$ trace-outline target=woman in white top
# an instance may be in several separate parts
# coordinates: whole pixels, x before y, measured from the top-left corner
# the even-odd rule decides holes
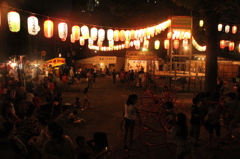
[[[128,132],[130,129],[130,141],[129,139],[130,144],[129,145],[131,149],[131,146],[133,138],[133,132],[135,124],[135,119],[137,115],[140,121],[141,120],[139,114],[138,115],[138,110],[136,106],[135,105],[137,102],[138,96],[135,94],[130,94],[126,103],[124,107],[124,118],[125,126],[124,143],[124,149],[128,149],[128,147],[126,143],[127,139]]]

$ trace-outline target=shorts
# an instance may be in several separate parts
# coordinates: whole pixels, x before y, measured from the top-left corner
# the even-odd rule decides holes
[[[132,129],[135,125],[135,120],[131,120],[125,117],[124,120],[126,129],[127,128],[132,127]]]

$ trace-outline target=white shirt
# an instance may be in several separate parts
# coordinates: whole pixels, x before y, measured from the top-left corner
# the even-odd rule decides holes
[[[125,105],[127,104],[124,105],[125,111],[124,117],[131,120],[135,120],[136,116],[137,107],[136,109],[135,105]]]

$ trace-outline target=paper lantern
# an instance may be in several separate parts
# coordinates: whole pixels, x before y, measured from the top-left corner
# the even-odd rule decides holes
[[[179,40],[174,40],[173,43],[173,47],[174,49],[178,49],[179,47]]]
[[[107,38],[109,41],[113,40],[114,33],[112,29],[108,29],[107,34]]]
[[[99,29],[98,32],[98,41],[104,41],[105,37],[105,30],[103,29]]]
[[[75,43],[74,35],[72,34],[71,33],[70,38],[71,43]]]
[[[230,27],[231,26],[227,25],[225,27],[225,32],[228,33],[229,33],[230,29]]]
[[[134,46],[134,42],[132,40],[130,43],[131,48],[132,47]]]
[[[236,34],[237,30],[237,26],[232,26],[232,34]]]
[[[102,47],[103,42],[100,40],[99,39],[97,43],[98,47]]]
[[[130,40],[133,40],[135,37],[135,30],[131,30],[130,33],[131,31],[130,36]]]
[[[171,31],[170,33],[169,31],[167,34],[167,39],[171,39],[172,35]]]
[[[119,41],[119,30],[114,30],[114,41]]]
[[[133,45],[135,45],[135,49],[138,50],[140,49],[140,41],[139,40],[135,40],[135,44]]]
[[[44,23],[44,36],[47,38],[51,38],[53,35],[53,29],[54,25],[52,21],[50,20],[46,20]]]
[[[120,33],[120,38],[119,36],[120,41],[125,41],[126,37],[125,39],[125,30],[121,30]]]
[[[75,41],[78,40],[79,40],[80,34],[80,27],[76,25],[72,26],[72,34],[74,37]]]
[[[149,40],[144,40],[143,47],[146,49],[148,49],[149,45]]]
[[[169,49],[169,40],[165,40],[164,43],[164,47],[165,49]]]
[[[138,39],[140,37],[139,34],[139,30],[135,30],[134,37],[134,39]]]
[[[92,27],[90,32],[91,36],[91,38],[94,42],[95,41],[97,40],[98,32],[97,28],[93,27],[93,29]]]
[[[28,33],[31,35],[37,35],[40,29],[38,23],[38,18],[34,16],[30,16],[30,18],[29,16],[27,21],[28,27]]]
[[[222,24],[218,24],[218,30],[219,32],[222,31],[223,24],[222,26]]]
[[[11,32],[19,32],[20,30],[20,17],[18,13],[14,11],[10,11],[12,12],[9,12],[7,16],[8,16],[8,25]]]
[[[81,32],[82,36],[84,39],[88,39],[89,37],[89,30],[87,26],[85,25],[81,27]]]
[[[109,43],[109,47],[113,47],[114,45],[114,40],[109,40],[108,43]]]
[[[232,51],[234,50],[234,42],[230,42],[229,45],[229,50]]]
[[[131,32],[128,30],[126,30],[125,33],[125,40],[130,40],[131,38]]]
[[[127,48],[127,50],[130,46],[130,42],[131,41],[127,40],[125,42],[125,48]]]
[[[188,45],[188,39],[184,39],[183,42],[183,47],[187,47]]]
[[[221,40],[220,43],[220,48],[223,49],[226,47],[226,41],[225,40]]]
[[[85,43],[85,40],[82,36],[79,38],[79,42],[82,47]]]
[[[93,41],[90,37],[88,40],[88,46],[93,46]]]
[[[240,43],[238,46],[238,51],[240,54]]]
[[[61,41],[66,41],[66,39],[68,35],[68,27],[67,23],[63,22],[61,22],[60,24],[59,22],[58,29],[59,37],[63,40]]]
[[[158,40],[156,40],[154,44],[155,49],[158,50],[160,47],[160,41]]]
[[[150,36],[153,37],[154,37],[155,33],[155,27],[150,27]]]
[[[199,21],[199,26],[202,27],[203,27],[204,21],[202,20]]]

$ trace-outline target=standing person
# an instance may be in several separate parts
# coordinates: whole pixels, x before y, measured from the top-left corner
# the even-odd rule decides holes
[[[82,69],[83,68],[79,67],[76,72],[77,79],[78,77],[80,80],[81,76],[81,73]]]
[[[124,143],[124,149],[128,149],[127,142],[126,144],[127,140],[128,132],[130,131],[129,148],[131,148],[131,146],[133,139],[133,134],[135,123],[136,116],[138,116],[140,123],[141,121],[141,119],[136,106],[137,101],[138,97],[136,94],[130,94],[125,105],[124,106],[124,113],[123,111],[125,126]]]
[[[190,131],[190,136],[193,142],[193,145],[196,146],[198,145],[198,143],[200,132],[202,117],[200,114],[200,111],[198,107],[198,100],[195,96],[192,100],[193,106],[192,104],[191,111],[191,115],[190,124],[191,122]]]
[[[90,106],[90,104],[89,100],[90,100],[88,91],[88,87],[87,86],[84,90],[84,102],[82,110],[86,109],[85,105],[87,104],[88,106],[88,108],[92,108],[92,106]]]
[[[225,120],[227,124],[228,130],[230,132],[228,137],[230,138],[231,136],[231,131],[235,128],[236,128],[237,125],[240,121],[240,103],[237,99],[237,96],[235,92],[230,92],[229,94],[228,92],[227,99],[228,100],[225,104],[225,105],[228,110],[228,111],[225,115],[224,120]]]
[[[96,66],[94,66],[93,71],[93,82],[95,82],[96,77],[97,73],[97,69]]]
[[[21,82],[19,82],[18,81],[17,86],[15,90],[16,92],[16,100],[17,114],[21,116],[18,116],[21,118],[22,116],[23,118],[26,112],[26,99],[25,101],[26,95],[26,89],[23,87]]]
[[[67,77],[68,77],[65,72],[63,76],[62,76],[63,90],[66,90]]]
[[[113,82],[113,86],[115,86],[116,80],[116,71],[117,70],[113,69],[112,74]]]
[[[49,140],[45,142],[43,149],[43,158],[46,159],[58,158],[65,159],[74,159],[75,157],[74,148],[73,143],[69,136],[65,135],[63,135],[63,131],[62,127],[58,126],[57,123],[53,122],[54,123],[49,123],[47,127],[47,131],[48,135],[50,138]]]
[[[38,93],[35,93],[34,95],[33,102],[38,110],[39,112],[40,109],[40,105],[41,107],[40,102],[41,104],[41,99],[38,97]]]
[[[67,89],[65,90],[69,90],[71,84],[73,84],[73,77],[69,74],[67,77]]]
[[[178,113],[175,119],[176,121],[175,125],[169,130],[165,125],[163,125],[164,129],[168,132],[172,134],[175,138],[175,142],[177,146],[176,159],[184,159],[185,156],[189,153],[190,153],[190,148],[188,142],[188,128],[186,120],[186,115],[182,113]]]
[[[92,75],[90,69],[87,73],[88,83],[88,88],[92,88]]]
[[[26,95],[26,99],[27,107],[29,107],[29,105],[33,103],[34,96],[32,92],[33,91],[28,91]]]

